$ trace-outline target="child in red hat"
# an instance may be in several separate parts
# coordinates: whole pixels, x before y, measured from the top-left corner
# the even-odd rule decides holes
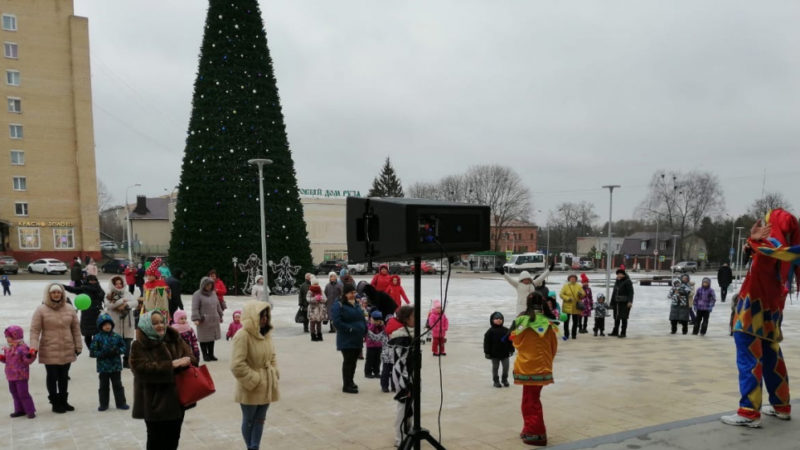
[[[588,323],[589,319],[592,315],[593,303],[593,296],[592,291],[589,285],[590,281],[588,277],[585,273],[581,273],[580,277],[584,294],[581,300],[585,308],[581,312],[581,320],[582,320],[579,332],[583,334],[588,333]]]

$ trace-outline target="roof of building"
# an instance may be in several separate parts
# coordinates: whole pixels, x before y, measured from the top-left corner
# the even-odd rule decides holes
[[[170,198],[156,197],[154,198],[146,198],[146,206],[147,212],[143,213],[140,209],[138,212],[134,204],[130,213],[130,220],[169,220],[169,210]]]
[[[671,249],[672,233],[667,231],[657,233],[651,232],[638,232],[624,238],[624,240],[620,249],[620,253],[628,255],[652,255],[656,247],[656,239],[663,242],[668,242],[667,247]],[[642,241],[646,241],[646,248],[642,250],[641,245]]]

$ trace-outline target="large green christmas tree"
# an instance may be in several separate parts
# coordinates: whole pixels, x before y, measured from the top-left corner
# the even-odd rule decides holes
[[[169,266],[185,270],[185,291],[196,290],[201,278],[213,267],[230,288],[234,279],[233,257],[243,261],[252,253],[261,256],[260,213],[257,168],[246,162],[253,158],[269,158],[274,164],[265,167],[264,179],[268,245],[268,259],[277,263],[285,255],[304,269],[311,269],[310,247],[297,187],[296,174],[287,138],[279,97],[259,6],[256,0],[210,0],[193,99],[193,105],[186,144],[169,253]],[[270,273],[270,284],[274,286],[275,275]]]

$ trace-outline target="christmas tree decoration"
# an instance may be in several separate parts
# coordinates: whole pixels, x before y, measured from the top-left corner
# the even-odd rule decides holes
[[[275,281],[275,287],[271,289],[273,294],[280,295],[285,295],[292,294],[297,292],[296,283],[296,277],[302,267],[298,265],[292,265],[290,258],[287,255],[280,259],[280,263],[276,264],[272,261],[269,261],[269,266],[272,272],[276,274]]]
[[[256,278],[262,273],[262,259],[252,252],[244,263],[239,263],[238,268],[240,272],[247,273],[247,277],[242,290],[245,294],[250,295],[252,292],[252,288],[256,281]]]
[[[230,265],[230,255],[247,255],[258,252],[261,246],[260,209],[258,191],[258,171],[246,161],[256,158],[268,158],[274,162],[264,172],[266,231],[269,254],[288,256],[301,267],[311,270],[311,252],[297,186],[296,174],[288,141],[273,68],[257,0],[226,1],[210,0],[194,90],[192,112],[188,129],[169,254],[170,266],[184,269],[188,282],[183,284],[187,293],[197,289],[197,282],[213,267],[217,268],[221,279],[233,280],[236,267]]]

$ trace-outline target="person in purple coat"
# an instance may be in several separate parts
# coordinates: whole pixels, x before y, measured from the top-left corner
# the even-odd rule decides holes
[[[716,295],[714,290],[711,286],[711,280],[708,278],[703,278],[701,287],[696,291],[694,299],[694,307],[696,315],[696,319],[694,323],[693,334],[704,336],[707,331],[710,314],[716,302]]]

